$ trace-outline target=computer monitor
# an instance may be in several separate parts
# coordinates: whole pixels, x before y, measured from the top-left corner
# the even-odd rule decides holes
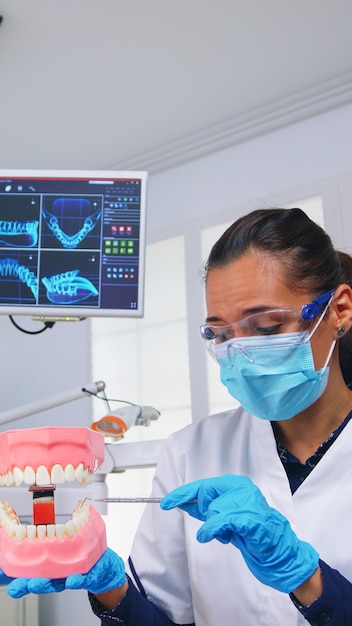
[[[68,320],[90,317],[143,317],[146,221],[146,194],[147,172],[126,171],[0,170],[0,314],[30,316],[35,319]]]

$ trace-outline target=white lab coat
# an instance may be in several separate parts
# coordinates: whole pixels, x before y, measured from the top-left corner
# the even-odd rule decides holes
[[[351,529],[352,505],[352,420],[292,497],[286,474],[277,453],[275,441],[270,423],[252,416],[240,408],[208,417],[172,435],[163,448],[153,484],[153,495],[163,495],[181,484],[202,478],[230,473],[248,475],[262,491],[270,505],[278,509],[287,517],[298,536],[312,544],[326,563],[337,569],[352,582],[352,552]],[[150,599],[161,607],[176,624],[187,624],[195,622],[196,626],[295,626],[307,624],[287,595],[260,583],[249,571],[239,551],[231,544],[222,544],[215,540],[203,545],[196,541],[196,532],[201,523],[180,510],[162,511],[157,505],[147,505],[136,535],[131,555],[134,566]]]

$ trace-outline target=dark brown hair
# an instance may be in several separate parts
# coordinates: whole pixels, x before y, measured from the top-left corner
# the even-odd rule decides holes
[[[251,251],[266,253],[279,259],[284,269],[288,283],[294,289],[304,289],[310,292],[313,298],[336,287],[340,284],[346,283],[352,286],[352,257],[345,253],[336,251],[328,234],[299,208],[289,209],[274,208],[254,211],[240,218],[230,226],[213,246],[205,266],[205,281],[209,271],[223,266]],[[347,333],[339,342],[339,351],[340,365],[346,384],[352,387],[352,333]]]

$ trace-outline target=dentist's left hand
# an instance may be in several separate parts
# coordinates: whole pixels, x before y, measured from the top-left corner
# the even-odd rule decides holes
[[[6,576],[1,570],[0,575],[0,584],[8,585],[7,590],[8,595],[14,598],[20,598],[30,593],[42,594],[46,593],[63,591],[65,588],[65,579],[32,578],[14,578]]]
[[[0,584],[8,584],[7,593],[14,598],[19,598],[29,593],[40,594],[44,594],[54,592],[60,592],[66,589],[84,589],[94,594],[100,594],[122,586],[126,580],[125,568],[123,560],[113,551],[108,548],[100,558],[86,574],[77,574],[71,575],[66,578],[57,579],[41,578],[10,578],[0,571]]]
[[[15,580],[14,579],[8,576],[1,570],[0,571],[0,585],[8,585],[11,581]]]
[[[127,579],[123,560],[111,549],[107,549],[93,567],[89,570],[87,574],[75,574],[66,578],[65,589],[84,589],[95,595],[103,594],[109,591],[123,586]]]

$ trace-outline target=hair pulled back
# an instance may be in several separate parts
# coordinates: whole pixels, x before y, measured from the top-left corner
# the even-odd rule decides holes
[[[328,234],[299,208],[289,209],[274,208],[256,210],[238,219],[225,231],[212,248],[205,266],[205,280],[210,270],[223,267],[247,253],[254,252],[265,253],[280,260],[288,283],[292,289],[303,289],[310,292],[313,298],[344,283],[352,285],[352,257],[345,253],[336,251]],[[339,353],[340,365],[344,379],[347,385],[352,387],[352,333],[348,333],[339,340]]]

